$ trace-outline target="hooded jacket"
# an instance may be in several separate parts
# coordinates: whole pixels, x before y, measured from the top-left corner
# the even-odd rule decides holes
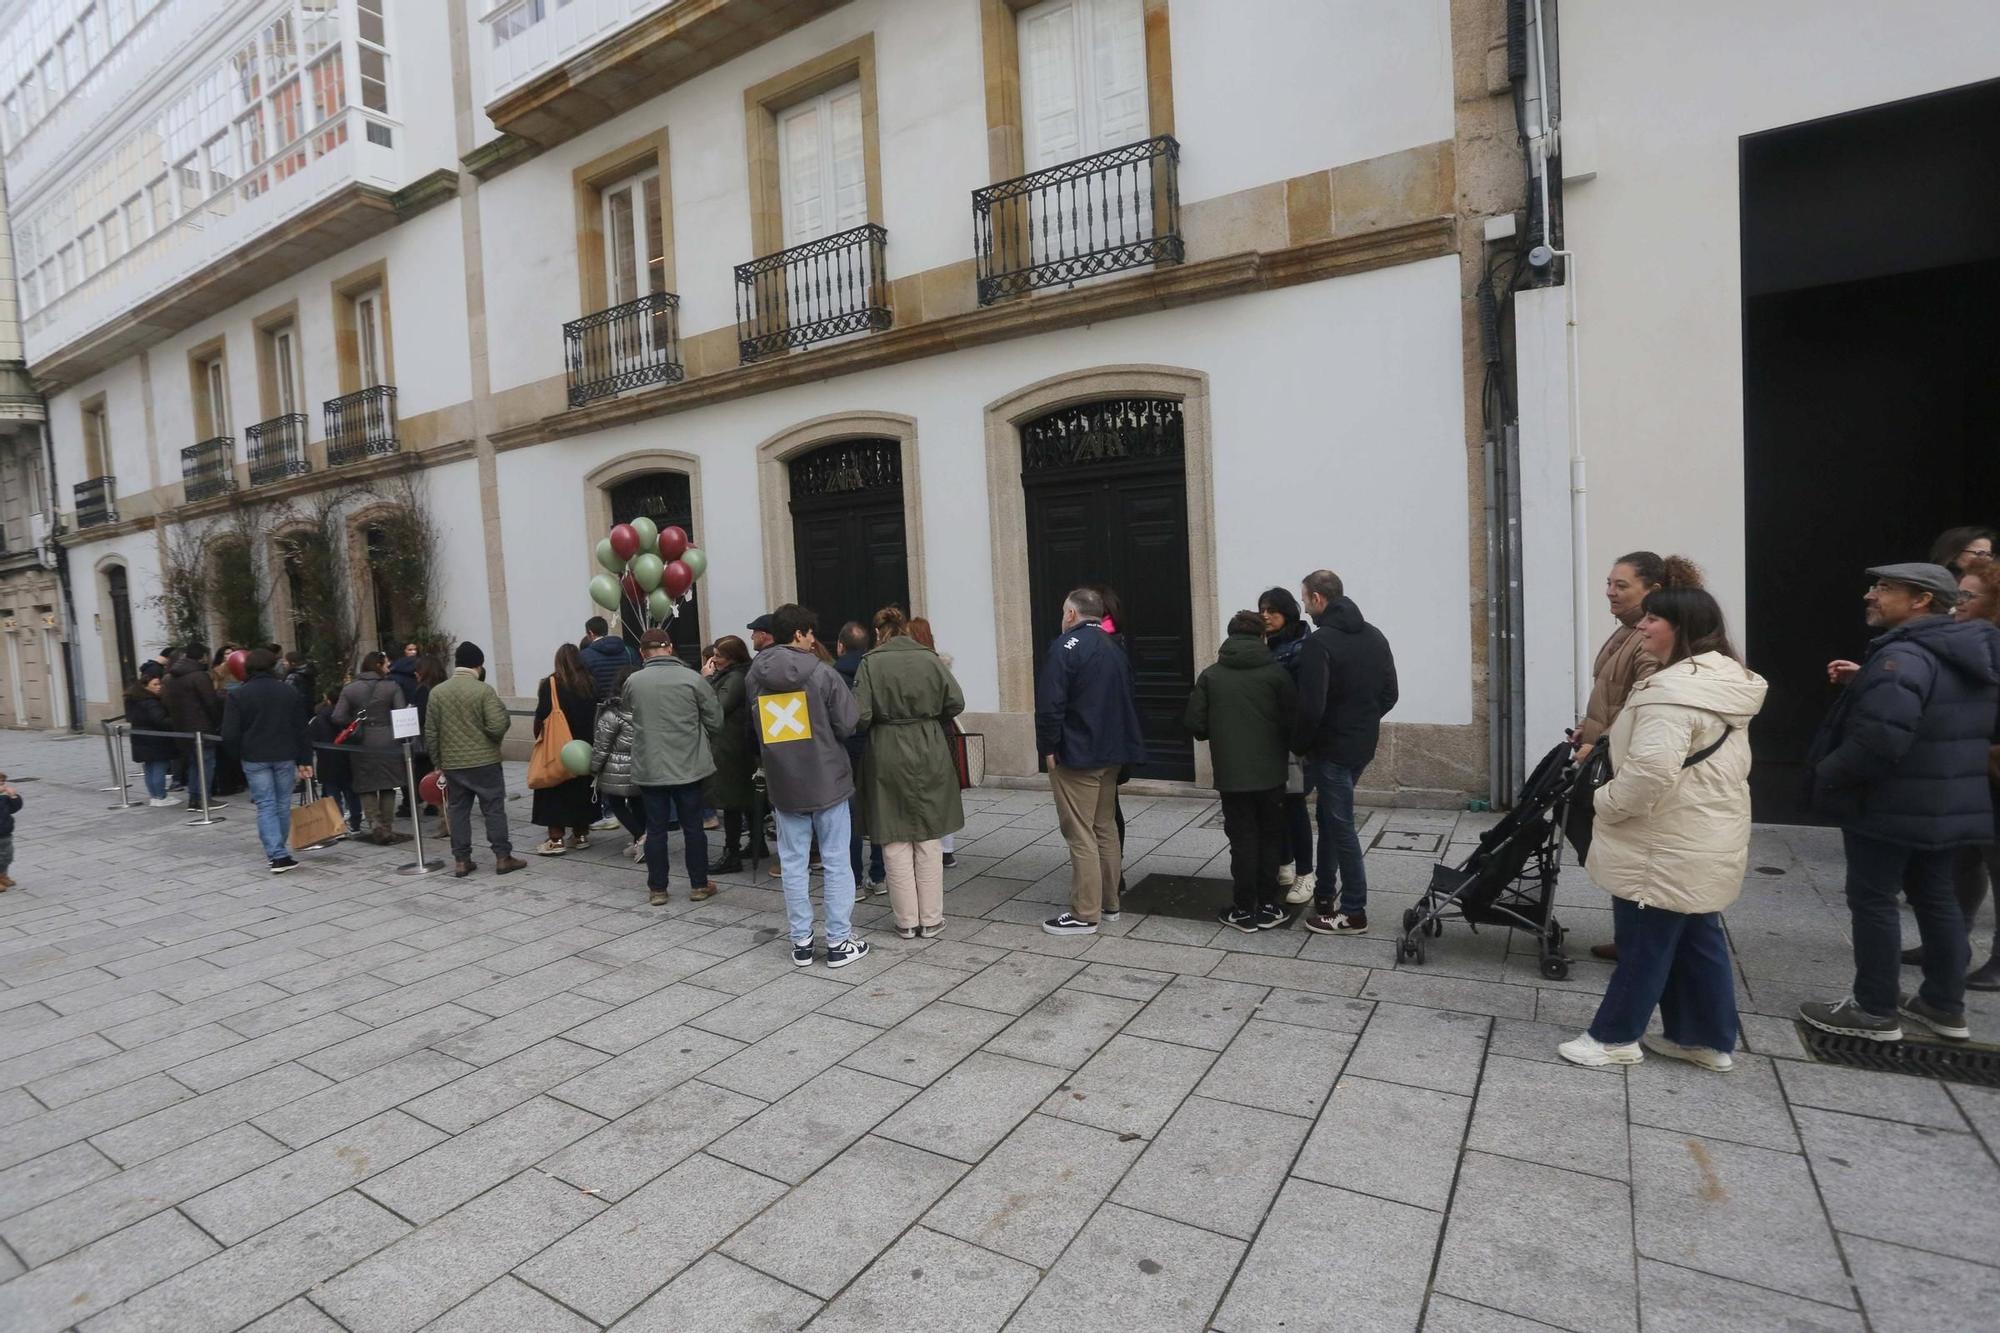
[[[710,683],[677,657],[663,653],[648,659],[643,667],[626,679],[622,700],[632,730],[630,781],[640,787],[678,787],[701,783],[715,772],[711,742],[722,726],[722,710]]]
[[[273,673],[251,675],[240,687],[227,693],[220,733],[223,745],[232,750],[243,764],[286,763],[308,766],[314,762],[308,728],[310,718],[305,699]]]
[[[860,778],[868,833],[878,843],[924,842],[957,832],[964,826],[963,805],[946,723],[964,710],[963,690],[935,651],[906,635],[897,635],[857,658],[856,698],[860,722],[869,740],[860,762]]]
[[[1145,764],[1147,757],[1130,664],[1121,645],[1098,621],[1085,620],[1058,636],[1048,649],[1036,689],[1036,735],[1038,756],[1054,755],[1062,768],[1089,769]]]
[[[1292,749],[1309,759],[1331,762],[1358,774],[1373,760],[1379,741],[1381,718],[1395,707],[1399,694],[1392,650],[1381,632],[1366,621],[1354,601],[1344,596],[1329,602],[1297,659],[1298,708]]]
[[[1223,793],[1273,791],[1286,785],[1289,743],[1298,693],[1289,673],[1278,663],[1265,643],[1255,635],[1231,635],[1223,644],[1216,663],[1202,671],[1191,694],[1183,721],[1194,738],[1209,741],[1215,788]]]
[[[1634,687],[1608,734],[1614,778],[1595,792],[1595,831],[1586,867],[1593,880],[1613,895],[1646,905],[1689,914],[1722,911],[1739,896],[1747,866],[1751,819],[1749,722],[1762,708],[1768,686],[1763,679],[1724,654],[1708,652],[1664,668]],[[1720,748],[1696,765],[1683,767],[1687,759],[1726,736]]]
[[[414,705],[419,687],[417,676],[419,658],[414,656],[400,656],[393,659],[388,668],[388,676],[397,686],[401,693],[404,707]]]
[[[633,745],[636,731],[620,697],[601,703],[597,711],[591,764],[600,796],[635,796],[639,792],[632,780]]]
[[[783,645],[767,648],[755,658],[746,681],[771,806],[786,813],[812,813],[847,802],[854,792],[852,765],[844,742],[858,726],[858,704],[842,676],[812,653]]]
[[[1991,842],[1994,835],[1992,796],[1985,772],[2000,701],[2000,628],[1982,620],[1955,621],[1942,616],[1926,616],[1904,623],[1873,640],[1865,663],[1834,705],[1808,752],[1814,810],[1836,820],[1845,831],[1908,847],[1938,849]]]
[[[222,708],[209,669],[204,662],[181,656],[168,669],[162,697],[176,731],[212,733],[220,723]]]
[[[601,703],[611,697],[618,672],[627,663],[638,663],[624,639],[615,635],[604,635],[590,642],[580,650],[586,668],[595,683],[597,700]]]

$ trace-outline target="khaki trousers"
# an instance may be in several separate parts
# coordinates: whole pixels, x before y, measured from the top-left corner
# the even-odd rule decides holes
[[[1048,770],[1062,833],[1070,849],[1072,872],[1072,915],[1095,924],[1103,912],[1117,913],[1120,908],[1118,893],[1121,874],[1121,846],[1115,822],[1117,768],[1074,769],[1057,766]]]
[[[942,848],[938,839],[916,842],[892,842],[881,845],[886,875],[886,885],[896,926],[905,929],[942,926],[944,918]]]

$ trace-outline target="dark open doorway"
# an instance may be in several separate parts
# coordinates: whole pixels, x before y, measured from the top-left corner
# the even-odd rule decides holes
[[[694,527],[691,482],[687,474],[662,470],[629,478],[607,489],[613,524],[629,523],[638,516],[651,519],[660,530],[677,525],[687,534],[690,544],[699,545],[699,535]],[[692,588],[678,610],[669,629],[675,655],[691,666],[699,668],[703,646],[700,633],[699,584]],[[639,609],[627,601],[620,619],[623,636],[636,652],[642,626],[638,623]]]
[[[798,602],[818,613],[817,635],[829,651],[838,652],[837,633],[848,620],[871,626],[876,612],[891,605],[911,613],[900,443],[891,439],[853,439],[826,445],[790,461],[788,468]]]
[[[1823,670],[1829,659],[1862,656],[1869,636],[1860,612],[1866,565],[1927,558],[1934,536],[1949,526],[2000,521],[2000,349],[1989,320],[2000,298],[2000,81],[1749,136],[1741,144],[1747,599],[1746,653],[1772,690],[1752,735],[1756,754],[1753,788],[1759,820],[1804,821],[1802,757],[1832,697]]]

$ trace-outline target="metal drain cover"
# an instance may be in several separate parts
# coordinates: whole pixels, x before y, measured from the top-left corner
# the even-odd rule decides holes
[[[1382,851],[1405,852],[1436,855],[1443,849],[1444,834],[1436,832],[1385,829],[1378,833],[1371,844],[1372,849]]]
[[[2000,1046],[1975,1042],[1954,1043],[1926,1040],[1884,1042],[1826,1033],[1801,1021],[1795,1024],[1802,1042],[1814,1061],[1989,1087],[2000,1087]]]

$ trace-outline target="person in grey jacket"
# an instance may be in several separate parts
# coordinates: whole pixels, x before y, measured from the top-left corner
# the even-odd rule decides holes
[[[642,856],[645,842],[645,820],[639,789],[632,779],[633,747],[637,730],[622,698],[625,684],[638,668],[634,663],[621,664],[605,687],[595,720],[592,766],[597,791],[606,809],[633,839],[624,854],[636,861]]]
[[[859,706],[841,675],[817,656],[814,611],[789,603],[772,614],[775,645],[757,655],[746,682],[756,723],[768,793],[778,825],[779,857],[795,966],[808,966],[815,960],[809,864],[810,847],[816,837],[823,854],[828,967],[838,968],[867,955],[868,945],[852,936],[851,917],[855,891],[854,867],[839,852],[850,844],[849,798],[855,793],[852,767],[845,743],[858,727]]]
[[[644,632],[639,643],[644,666],[626,680],[621,698],[633,729],[631,777],[643,800],[645,819],[645,853],[650,905],[666,904],[670,879],[670,824],[678,812],[692,899],[698,901],[714,895],[708,875],[707,845],[702,816],[702,782],[715,771],[710,742],[723,725],[720,703],[708,682],[674,655],[668,631],[657,627]]]

